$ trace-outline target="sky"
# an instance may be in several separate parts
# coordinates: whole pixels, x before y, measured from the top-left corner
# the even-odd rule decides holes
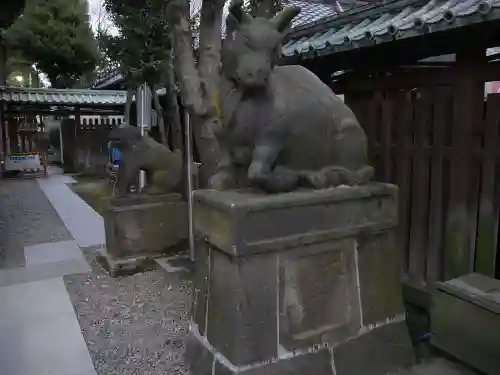
[[[89,4],[89,9],[91,24],[92,28],[96,31],[96,29],[101,22],[110,28],[109,30],[112,34],[116,32],[116,30],[106,17],[106,13],[103,4],[103,0],[87,0]]]

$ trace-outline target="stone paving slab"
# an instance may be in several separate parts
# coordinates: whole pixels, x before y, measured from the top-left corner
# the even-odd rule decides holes
[[[42,280],[50,278],[60,277],[65,275],[78,274],[86,274],[91,271],[88,263],[84,260],[77,260],[72,259],[63,261],[48,263],[25,267],[12,268],[0,270],[0,287]]]
[[[45,243],[30,246],[26,246],[24,249],[26,265],[30,266],[58,262],[70,261],[70,260],[86,262],[86,261],[77,243],[73,240],[69,241],[65,241]]]
[[[24,247],[41,243],[54,242],[68,240],[73,240],[71,235],[45,195],[35,180],[0,180],[0,269],[23,267],[25,263]]]
[[[41,281],[1,287],[0,291],[0,346],[0,374],[5,375],[96,375],[95,371],[76,318],[64,284],[61,278],[54,278]]]
[[[58,176],[54,176],[47,179],[39,179],[38,183],[48,199],[66,226],[73,237],[80,247],[88,247],[105,244],[104,222],[101,216],[67,186],[65,178]]]

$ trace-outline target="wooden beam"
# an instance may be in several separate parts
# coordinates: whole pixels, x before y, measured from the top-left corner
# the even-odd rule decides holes
[[[20,116],[33,114],[34,115],[50,115],[54,116],[65,115],[74,115],[76,111],[72,110],[60,110],[52,111],[48,109],[24,108],[14,108],[10,107],[5,113],[7,114]],[[79,110],[79,115],[107,116],[122,115],[124,111],[114,110],[106,110],[98,111],[90,109],[83,109]]]
[[[370,76],[359,77],[354,74],[356,73],[346,74],[345,78],[341,78],[334,83],[335,86],[346,92],[356,92],[385,90],[408,89],[422,87],[448,85],[453,85],[464,72],[463,69],[455,65],[447,68],[428,68],[398,69],[380,73],[372,72]],[[486,82],[500,80],[500,62],[483,62],[475,65],[476,69],[467,71],[473,81],[480,82]]]

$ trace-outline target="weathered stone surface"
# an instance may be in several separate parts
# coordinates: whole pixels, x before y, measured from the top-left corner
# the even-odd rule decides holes
[[[398,262],[397,248],[394,236],[395,232],[384,232],[374,236],[364,236],[358,238],[358,259],[360,290],[363,315],[363,324],[367,325],[378,323],[396,315],[404,313],[405,310],[402,298],[402,289],[400,279],[400,268]]]
[[[195,311],[194,320],[202,328],[200,341],[215,354],[215,374],[335,374],[329,350],[333,350],[341,369],[334,375],[381,375],[398,370],[413,361],[413,351],[406,326],[393,235],[396,229],[397,191],[392,185],[373,184],[368,186],[288,193],[272,197],[261,193],[236,191],[231,192],[209,191],[195,191],[194,223],[198,240],[197,251],[200,261],[197,278],[198,288]],[[206,327],[203,314],[206,306]]]
[[[333,349],[333,359],[336,371],[336,375],[382,375],[396,373],[401,369],[405,367],[410,366],[414,363],[414,356],[406,325],[404,321],[390,323],[375,329],[355,339],[346,342],[338,346]]]
[[[500,374],[500,281],[477,274],[470,274],[447,282],[438,284],[434,297],[431,315],[432,344],[473,367],[487,374]]]
[[[189,366],[192,373],[198,375],[212,375],[214,358],[213,355],[199,339],[190,332],[187,337],[186,342],[186,348],[185,359]]]
[[[356,335],[361,326],[359,296],[357,285],[356,266],[354,254],[356,243],[354,239],[346,239],[330,243],[318,244],[291,251],[280,257],[280,344],[290,351],[324,343],[334,344]]]
[[[244,375],[303,375],[307,374],[316,375],[334,375],[332,368],[331,355],[327,349],[324,349],[317,352],[307,354],[285,359],[258,367],[237,372],[233,369],[229,368],[219,361],[216,361],[214,375],[232,375],[237,373]]]
[[[225,40],[221,53],[221,75],[217,89],[222,125],[216,135],[218,143],[218,161],[217,172],[210,179],[211,188],[226,189],[252,185],[271,193],[288,192],[301,187],[323,189],[344,184],[353,186],[369,182],[373,175],[373,168],[368,166],[367,138],[354,113],[319,77],[300,65],[284,66],[278,63],[278,51],[292,20],[301,11],[299,6],[286,7],[271,19],[264,17],[254,18],[245,12],[242,1],[231,1],[229,8],[232,31]],[[243,173],[246,178],[239,178]]]
[[[138,264],[149,260],[153,257],[167,253],[177,252],[184,249],[188,233],[187,207],[179,194],[168,194],[166,195],[140,196],[132,198],[120,198],[111,200],[108,208],[103,216],[105,225],[107,249],[104,258],[110,271],[116,268],[134,269]]]
[[[193,298],[192,318],[197,325],[201,335],[206,335],[206,325],[207,311],[208,295],[210,275],[210,251],[211,253],[210,245],[204,241],[197,239],[195,247],[195,260],[196,258],[195,267],[195,274]]]
[[[246,259],[232,257],[220,251],[212,250],[211,255],[210,294],[208,305],[208,316],[207,337],[212,346],[235,365],[243,365],[266,360],[277,356],[277,289],[277,255],[256,256]]]
[[[326,189],[317,191],[303,191],[277,195],[268,195],[256,192],[242,191],[231,191],[199,190],[194,192],[194,214],[195,228],[198,236],[205,238],[220,249],[234,256],[238,256],[282,250],[311,243],[324,242],[393,228],[397,222],[397,187],[387,184],[375,183],[364,186]]]

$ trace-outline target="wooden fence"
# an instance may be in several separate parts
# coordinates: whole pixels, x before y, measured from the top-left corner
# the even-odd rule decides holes
[[[377,171],[377,180],[395,183],[400,187],[399,228],[402,259],[406,273],[413,280],[423,284],[437,280],[449,279],[473,270],[498,278],[500,274],[498,235],[500,196],[500,140],[499,136],[500,114],[500,94],[490,95],[484,100],[484,84],[475,86],[474,90],[458,91],[456,85],[428,87],[419,89],[382,91],[368,93],[346,94],[346,101],[358,117],[368,136],[370,158]]]

